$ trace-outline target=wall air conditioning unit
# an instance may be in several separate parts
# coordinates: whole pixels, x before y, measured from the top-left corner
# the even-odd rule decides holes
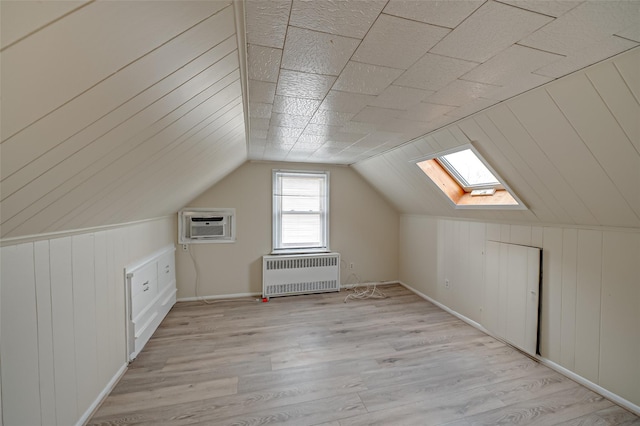
[[[223,208],[190,208],[181,210],[178,214],[178,238],[179,244],[206,243],[235,242],[235,209]]]

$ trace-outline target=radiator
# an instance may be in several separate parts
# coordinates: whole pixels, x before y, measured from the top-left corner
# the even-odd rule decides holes
[[[263,298],[267,299],[271,297],[336,291],[340,291],[340,253],[324,253],[322,254],[282,255],[273,255],[263,256]]]

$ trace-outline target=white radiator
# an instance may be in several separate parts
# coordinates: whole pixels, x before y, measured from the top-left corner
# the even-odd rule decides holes
[[[322,254],[282,255],[273,255],[263,256],[263,298],[300,294],[340,291],[340,253],[324,253]]]

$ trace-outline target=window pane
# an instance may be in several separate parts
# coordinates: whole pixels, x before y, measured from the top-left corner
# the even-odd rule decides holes
[[[318,214],[282,214],[282,242],[283,246],[289,246],[293,245],[298,246],[317,247],[322,245],[321,240],[321,216]]]
[[[313,211],[317,212],[320,211],[320,199],[322,188],[322,181],[318,178],[284,177],[282,180],[282,209],[284,212],[289,211],[305,211],[303,212]]]
[[[500,184],[495,177],[470,149],[468,149],[457,152],[440,157],[446,161],[466,182],[469,186],[492,185]]]

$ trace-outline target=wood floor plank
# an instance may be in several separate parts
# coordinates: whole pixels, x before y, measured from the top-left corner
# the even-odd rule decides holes
[[[464,425],[525,424],[578,426],[583,425],[639,425],[640,418],[506,345],[482,333],[398,285],[384,286],[385,299],[353,300],[344,303],[346,292],[276,298],[267,303],[259,303],[248,297],[239,302],[224,301],[207,304],[197,302],[177,303],[110,395],[89,421],[88,425],[247,425],[272,424],[341,426],[372,425]]]

